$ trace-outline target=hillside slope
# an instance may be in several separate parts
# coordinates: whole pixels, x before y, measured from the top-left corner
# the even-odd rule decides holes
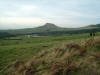
[[[45,25],[39,27],[33,28],[20,29],[12,30],[6,30],[6,32],[8,32],[12,34],[27,34],[38,33],[42,33],[56,31],[66,31],[74,29],[75,28],[65,28],[59,27],[54,24],[50,23],[46,23]]]

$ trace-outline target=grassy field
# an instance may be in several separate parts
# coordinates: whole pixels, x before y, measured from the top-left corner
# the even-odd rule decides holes
[[[39,53],[40,51],[47,50],[50,48],[56,47],[64,43],[71,42],[71,41],[75,41],[76,43],[80,43],[77,41],[84,40],[91,38],[90,36],[89,38],[89,34],[78,34],[76,35],[69,35],[57,36],[53,36],[43,37],[33,38],[31,37],[29,38],[25,36],[13,37],[14,39],[9,38],[7,39],[0,39],[0,70],[1,74],[0,72],[1,75],[3,74],[3,69],[4,71],[7,67],[8,66],[12,63],[18,60],[18,61],[22,60],[20,61],[26,61],[28,60]],[[13,40],[15,39],[21,39],[19,40]],[[96,35],[99,36],[99,33]]]

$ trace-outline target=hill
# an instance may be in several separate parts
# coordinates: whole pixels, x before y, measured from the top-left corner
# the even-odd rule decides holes
[[[54,24],[50,23],[47,23],[44,25],[37,28],[43,28],[50,29],[54,29],[61,28],[59,27]]]
[[[50,23],[47,23],[42,26],[34,28],[30,28],[22,29],[11,30],[7,30],[5,31],[10,33],[14,34],[12,33],[17,34],[25,34],[38,33],[47,32],[56,31],[60,31],[67,30],[68,29],[69,31],[69,28],[65,28],[59,27],[54,24]]]
[[[36,34],[41,35],[57,35],[70,34],[74,34],[83,33],[87,33],[91,32],[92,29],[96,29],[96,31],[100,31],[100,24],[85,26],[87,27],[73,28],[64,28],[57,26],[54,24],[50,23],[46,23],[45,25],[39,27],[33,28],[20,29],[12,30],[4,30],[4,32],[6,32],[12,35],[28,35],[26,34],[30,35],[28,34],[32,35]]]
[[[97,25],[90,25],[90,27],[100,27],[100,24],[95,24]]]
[[[88,29],[95,28],[99,28],[100,26],[100,24],[95,24],[97,25],[89,25],[84,27],[80,27],[83,28]]]

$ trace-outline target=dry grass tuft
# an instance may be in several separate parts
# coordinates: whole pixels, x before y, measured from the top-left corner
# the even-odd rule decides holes
[[[10,74],[13,75],[32,75],[36,73],[37,72],[36,68],[33,68],[33,66],[27,66],[25,62],[20,62],[22,61],[18,62],[18,61],[13,65],[13,69],[11,70],[15,71]]]
[[[80,53],[80,55],[84,55],[86,52],[86,48],[84,46],[80,46],[80,45],[73,43],[69,43],[71,44],[67,44],[66,47],[67,48],[71,50],[73,49],[79,51]]]

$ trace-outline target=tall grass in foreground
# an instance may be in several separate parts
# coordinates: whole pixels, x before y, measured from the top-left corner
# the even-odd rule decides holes
[[[31,59],[28,61],[17,61],[10,66],[6,69],[3,71],[5,75],[100,75],[100,50],[99,52],[100,48],[100,38],[93,38],[91,39],[82,41],[78,44],[74,43],[76,42],[71,42],[70,44],[70,42],[67,44],[62,45],[59,47],[52,48],[41,52],[36,56],[35,56]]]

